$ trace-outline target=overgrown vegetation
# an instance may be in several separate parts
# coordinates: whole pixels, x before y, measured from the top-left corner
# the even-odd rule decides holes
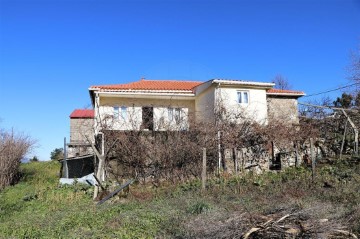
[[[277,148],[281,151],[288,152],[294,152],[294,142],[298,141],[302,144],[311,137],[317,137],[317,131],[313,129],[312,124],[301,124],[298,128],[289,123],[282,120],[272,120],[268,125],[262,125],[251,118],[247,118],[243,112],[233,112],[219,106],[215,122],[195,122],[194,117],[190,115],[189,120],[191,126],[190,130],[180,130],[175,127],[187,123],[186,119],[179,119],[179,124],[171,125],[155,126],[167,130],[155,131],[132,130],[126,131],[113,130],[115,123],[103,120],[103,136],[105,140],[106,164],[105,170],[107,175],[111,175],[115,178],[141,178],[145,181],[151,181],[158,186],[159,181],[167,180],[176,183],[195,177],[200,177],[202,164],[201,153],[203,148],[207,148],[207,168],[208,174],[214,174],[219,168],[218,164],[219,152],[221,156],[221,171],[232,166],[225,159],[225,149],[247,150],[246,155],[240,160],[238,156],[235,160],[240,166],[235,171],[243,171],[245,167],[261,167],[269,161],[268,153],[272,142],[276,144]],[[129,115],[129,123],[135,124],[134,116]],[[98,148],[100,152],[102,142],[98,142]],[[106,116],[113,120],[111,115]]]
[[[235,177],[214,178],[209,180],[206,192],[201,192],[201,183],[196,180],[176,185],[164,185],[158,188],[141,185],[131,185],[130,192],[100,206],[96,206],[92,200],[92,188],[81,184],[70,186],[58,186],[59,163],[55,162],[32,162],[21,166],[23,178],[17,185],[8,187],[0,193],[0,238],[155,238],[238,238],[243,237],[253,228],[261,228],[250,234],[248,238],[336,238],[352,238],[351,234],[360,235],[360,167],[357,161],[331,161],[331,163],[318,167],[316,180],[312,182],[310,169],[304,168],[290,168],[280,172],[270,172],[259,175],[249,173]]]

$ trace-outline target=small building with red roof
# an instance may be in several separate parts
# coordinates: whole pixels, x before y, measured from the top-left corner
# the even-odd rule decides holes
[[[94,141],[88,142],[94,139],[94,109],[76,109],[69,115],[70,121],[70,141],[68,144],[68,157],[72,157],[86,155],[92,153],[91,144]]]

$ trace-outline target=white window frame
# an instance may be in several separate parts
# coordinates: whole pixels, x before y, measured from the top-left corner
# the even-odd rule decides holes
[[[123,120],[127,120],[127,107],[126,106],[122,106],[120,107],[121,111],[121,116]]]
[[[119,109],[121,109],[117,106],[114,106],[113,109],[113,117],[114,119],[118,119],[120,114],[118,113],[120,113]]]
[[[242,104],[249,104],[250,100],[250,95],[249,91],[243,90],[239,91],[237,91],[237,103]],[[246,94],[246,98],[245,96]]]

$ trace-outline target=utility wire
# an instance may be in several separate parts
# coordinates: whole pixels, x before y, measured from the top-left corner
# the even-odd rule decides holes
[[[325,105],[317,105],[306,103],[298,102],[299,105],[309,106],[311,107],[322,108],[326,108],[335,110],[348,111],[354,112],[358,112],[358,110],[356,109],[350,109],[338,107],[331,106]]]
[[[346,88],[356,85],[359,85],[360,83],[360,82],[356,82],[358,83],[352,83],[354,84],[347,85],[340,87],[338,87],[338,88],[326,91],[312,94],[304,96],[303,97],[303,98],[308,97],[316,96],[319,95],[335,91]]]

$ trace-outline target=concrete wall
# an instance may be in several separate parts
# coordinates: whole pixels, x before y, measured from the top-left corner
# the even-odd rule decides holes
[[[243,87],[234,88],[234,87],[221,86],[216,90],[217,100],[217,104],[224,107],[227,113],[230,117],[230,119],[238,121],[239,116],[243,116],[250,120],[254,120],[260,124],[267,124],[267,106],[266,91],[263,89],[254,89]],[[237,91],[247,91],[249,96],[249,100],[248,104],[238,103],[238,98]]]
[[[153,107],[153,118],[154,130],[188,130],[190,123],[190,117],[195,113],[195,100],[192,98],[188,100],[180,99],[162,98],[164,99],[142,98],[138,98],[108,97],[101,96],[99,104],[99,112],[101,119],[96,120],[112,128],[110,129],[119,130],[140,130],[142,126],[142,107]],[[176,109],[176,108],[180,108],[180,123],[177,123],[174,118],[170,121],[168,111]],[[115,106],[120,108],[119,117],[114,118],[114,108]],[[126,118],[122,118],[121,109],[122,106],[126,107]],[[175,116],[175,111],[173,115]]]
[[[268,96],[267,100],[268,108],[268,112],[269,120],[271,121],[278,120],[284,123],[291,123],[295,124],[299,123],[298,112],[298,106],[297,102],[298,102],[296,98],[277,97],[275,96]]]
[[[86,135],[91,139],[93,138],[94,130],[93,132],[94,119],[75,118],[71,118],[70,121],[70,143],[84,142],[88,141],[87,140],[85,136]]]

